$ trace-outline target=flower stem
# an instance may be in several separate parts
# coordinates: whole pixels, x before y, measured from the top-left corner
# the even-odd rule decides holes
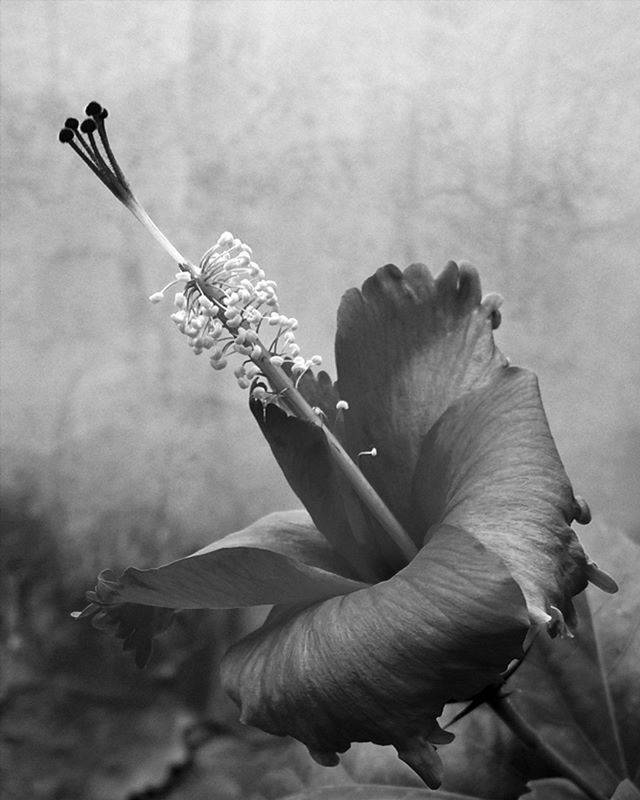
[[[571,763],[567,761],[555,750],[542,740],[534,729],[520,714],[506,696],[496,693],[486,701],[492,709],[518,738],[544,758],[557,774],[570,780],[591,800],[607,800],[606,796],[589,785],[583,776]]]

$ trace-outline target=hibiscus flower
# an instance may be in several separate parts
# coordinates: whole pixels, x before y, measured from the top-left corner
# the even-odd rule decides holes
[[[230,648],[222,664],[223,685],[240,707],[242,721],[271,733],[299,738],[319,763],[332,766],[354,741],[390,744],[430,787],[438,787],[443,769],[435,747],[454,738],[437,724],[445,703],[471,698],[498,681],[513,660],[522,658],[524,641],[531,629],[545,624],[551,634],[567,634],[575,619],[571,598],[590,581],[606,591],[615,591],[615,583],[587,558],[570,524],[589,522],[587,503],[574,495],[551,436],[534,373],[511,366],[494,343],[493,332],[500,322],[499,296],[482,297],[479,276],[472,266],[450,262],[436,278],[424,264],[413,264],[403,272],[391,264],[379,269],[362,287],[347,291],[338,310],[336,345],[337,382],[316,370],[319,358],[303,359],[295,342],[296,321],[279,313],[275,287],[253,261],[250,248],[226,233],[195,267],[164,239],[136,200],[115,161],[104,130],[105,109],[92,102],[85,122],[68,119],[60,138],[72,145],[104,183],[151,231],[177,262],[187,288],[176,296],[174,321],[196,352],[209,351],[212,367],[221,368],[231,356],[239,356],[238,383],[249,390],[251,409],[284,474],[306,509],[275,513],[188,556],[161,567],[102,573],[81,617],[92,616],[97,627],[114,627],[142,664],[149,656],[152,636],[167,627],[174,609],[221,608],[274,605],[265,625]],[[269,347],[263,344],[263,330],[271,324],[275,336]]]

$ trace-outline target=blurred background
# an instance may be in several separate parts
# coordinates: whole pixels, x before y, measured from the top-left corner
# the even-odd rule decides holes
[[[190,353],[168,319],[172,303],[152,307],[146,297],[169,281],[176,269],[159,247],[56,136],[67,115],[80,116],[90,99],[108,107],[111,144],[138,197],[167,236],[193,262],[228,228],[252,246],[256,260],[277,283],[283,312],[298,317],[303,353],[321,353],[331,374],[335,315],[341,294],[385,263],[425,262],[437,272],[449,259],[469,259],[480,269],[484,291],[498,291],[506,298],[497,342],[513,362],[537,371],[550,424],[575,490],[589,500],[595,516],[634,533],[640,519],[640,277],[639,42],[640,4],[629,2],[437,2],[296,0],[259,2],[188,0],[1,0],[2,253],[1,381],[2,627],[0,696],[5,753],[24,767],[5,776],[9,797],[130,798],[171,778],[166,767],[185,759],[185,726],[207,719],[216,735],[235,717],[216,687],[216,663],[229,642],[250,623],[243,614],[195,614],[175,626],[142,676],[113,643],[67,618],[101,568],[151,565],[186,554],[272,510],[297,505],[262,440],[231,374],[216,373]],[[298,786],[286,783],[250,796],[240,777],[216,773],[218,797],[275,797]],[[171,797],[200,797],[195,783],[174,793]]]

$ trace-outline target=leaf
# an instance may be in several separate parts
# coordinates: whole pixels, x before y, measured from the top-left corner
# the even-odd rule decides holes
[[[640,786],[640,667],[640,592],[638,588],[638,577],[640,573],[640,543],[623,534],[602,526],[592,525],[581,535],[593,557],[615,576],[619,584],[619,593],[612,597],[593,590],[588,595],[588,601],[594,623],[601,663],[601,669],[610,693],[619,740],[627,770],[626,776]]]
[[[289,604],[314,602],[331,596],[348,594],[367,585],[348,576],[349,568],[314,527],[305,511],[291,511],[270,514],[241,531],[229,535],[191,555],[161,567],[143,570],[128,567],[113,587],[112,603],[133,603],[171,608],[230,608],[279,603]]]
[[[424,789],[424,783],[409,766],[398,758],[396,749],[391,746],[376,745],[370,742],[353,743],[347,752],[341,755],[340,764],[355,784],[372,784]],[[328,780],[324,783],[334,785],[334,780]],[[327,777],[333,777],[333,769]]]
[[[589,800],[589,798],[569,780],[556,778],[533,781],[527,784],[527,792],[520,796],[520,800]]]
[[[612,800],[640,800],[640,791],[629,780],[625,780],[619,784],[611,799]]]
[[[586,794],[569,781],[563,779],[555,778],[533,781],[527,785],[528,792],[521,796],[520,800],[589,800]],[[640,800],[640,791],[628,780],[624,780],[616,789],[610,800]]]
[[[455,740],[439,751],[444,764],[444,776],[442,788],[450,791],[475,794],[485,797],[517,798],[524,791],[526,780],[544,775],[535,753],[527,747],[508,729],[488,706],[482,705],[466,716],[450,725],[445,724],[456,713],[466,707],[467,703],[456,706],[448,706],[442,722],[443,727],[455,734]]]
[[[640,717],[640,598],[637,588],[637,576],[640,569],[640,548],[623,536],[601,531],[600,538],[585,535],[593,554],[603,553],[606,568],[611,570],[621,585],[618,595],[606,596],[594,589],[576,599],[579,623],[575,639],[552,640],[544,634],[538,636],[530,655],[512,680],[512,702],[545,741],[584,774],[586,781],[603,795],[610,796],[624,778],[634,778],[640,758],[640,733],[637,721]]]
[[[482,800],[474,796],[457,794],[439,790],[431,791],[423,789],[402,787],[371,785],[359,785],[357,786],[329,786],[312,789],[288,796],[282,800]]]

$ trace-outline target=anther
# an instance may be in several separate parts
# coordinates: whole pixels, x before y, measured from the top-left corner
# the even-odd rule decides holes
[[[366,451],[362,451],[358,453],[358,458],[362,457],[363,456],[367,456],[376,457],[378,453],[377,454],[377,449],[376,447],[372,447],[371,449]]]
[[[339,400],[336,404],[336,409],[339,411],[345,411],[349,409],[349,403],[345,400]]]

